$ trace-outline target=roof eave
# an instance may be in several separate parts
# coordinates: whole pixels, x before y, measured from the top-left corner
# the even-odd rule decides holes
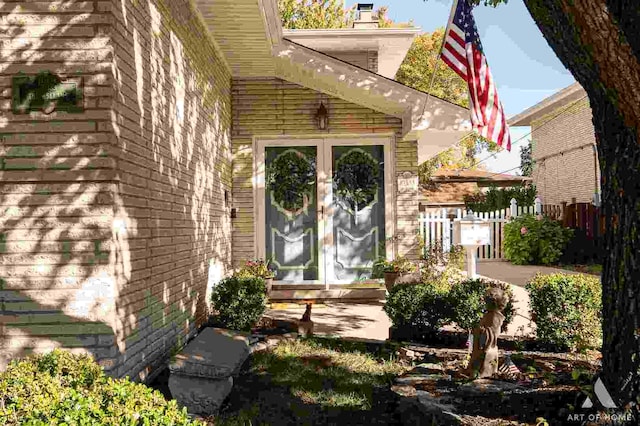
[[[560,107],[584,97],[586,93],[579,83],[575,83],[567,87],[544,99],[540,102],[528,108],[522,112],[508,119],[508,125],[513,127],[522,126],[530,126],[532,122],[538,119]]]

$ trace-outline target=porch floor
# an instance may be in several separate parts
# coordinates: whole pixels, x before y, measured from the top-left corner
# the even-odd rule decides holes
[[[382,300],[377,302],[357,303],[325,302],[321,304],[314,304],[312,309],[311,318],[314,323],[314,334],[356,338],[371,340],[386,340],[389,336],[390,321],[383,309],[384,301]],[[295,305],[287,304],[285,309],[268,309],[265,315],[278,319],[297,320],[301,318],[305,310],[305,304]]]

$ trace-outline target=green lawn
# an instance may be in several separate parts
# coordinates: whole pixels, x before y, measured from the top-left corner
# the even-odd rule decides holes
[[[396,346],[390,344],[380,345],[373,349],[362,343],[329,338],[314,337],[307,339],[282,342],[272,350],[255,353],[250,364],[241,375],[234,387],[228,406],[223,409],[215,425],[258,424],[339,424],[393,424],[393,409],[389,386],[394,378],[410,368],[396,361],[394,353]]]

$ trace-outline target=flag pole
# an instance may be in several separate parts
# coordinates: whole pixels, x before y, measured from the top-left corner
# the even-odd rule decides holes
[[[432,74],[431,81],[427,93],[427,98],[421,115],[421,119],[423,118],[427,107],[430,101],[432,87],[435,81],[435,77],[437,72],[440,61],[439,58],[443,49],[446,37],[447,31],[453,19],[454,14],[459,0],[453,0],[453,1],[447,25],[443,34],[443,38],[440,47],[436,53],[435,58],[435,63],[434,70]]]

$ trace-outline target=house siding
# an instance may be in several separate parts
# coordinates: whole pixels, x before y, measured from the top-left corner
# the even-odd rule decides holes
[[[599,186],[600,175],[599,166],[594,158],[595,133],[592,121],[592,115],[588,100],[584,99],[569,107],[564,105],[536,121],[531,123],[532,135],[532,158],[537,161],[534,165],[532,176],[539,196],[544,204],[559,204],[563,202],[571,203],[573,197],[578,202],[591,202]]]
[[[376,73],[378,72],[378,52],[374,50],[370,51],[342,51],[326,52],[327,54],[345,62],[349,63]]]
[[[2,208],[15,211],[8,222],[4,216],[1,231],[5,236],[0,273],[4,280],[4,302],[18,300],[11,321],[2,321],[2,348],[13,348],[3,361],[33,350],[46,350],[55,345],[91,351],[111,375],[143,379],[206,318],[209,269],[213,263],[224,275],[231,265],[231,225],[224,191],[231,191],[231,79],[228,67],[210,39],[190,0],[118,1],[77,2],[47,10],[41,3],[19,2],[5,4],[22,6],[17,18],[35,27],[39,21],[53,16],[62,23],[75,19],[78,25],[50,29],[33,65],[24,62],[12,61],[2,71],[3,114],[9,117],[5,138],[12,146],[24,144],[35,151],[21,150],[30,162],[38,162],[37,174],[6,168],[18,163],[3,145]],[[18,71],[30,73],[48,69],[57,72],[81,73],[85,81],[85,113],[77,114],[54,113],[27,123],[9,113],[10,77]],[[71,170],[45,170],[48,164],[70,164]],[[44,255],[52,266],[43,273],[39,264]],[[63,321],[71,336],[61,333]],[[46,15],[32,15],[44,7]],[[19,324],[30,321],[28,328]]]
[[[417,177],[417,141],[401,141],[402,123],[400,119],[279,79],[234,79],[232,87],[233,113],[233,203],[237,209],[237,217],[233,221],[233,258],[236,265],[256,255],[256,237],[253,225],[257,216],[254,204],[253,169],[253,137],[280,135],[284,136],[303,135],[311,137],[329,137],[333,134],[362,134],[391,133],[396,135],[395,158],[395,169],[398,176],[407,171]],[[417,191],[409,191],[401,194],[396,194],[397,245],[398,253],[414,258],[418,256],[416,233],[418,210]],[[328,109],[328,128],[324,132],[317,129],[314,115],[321,101]]]

